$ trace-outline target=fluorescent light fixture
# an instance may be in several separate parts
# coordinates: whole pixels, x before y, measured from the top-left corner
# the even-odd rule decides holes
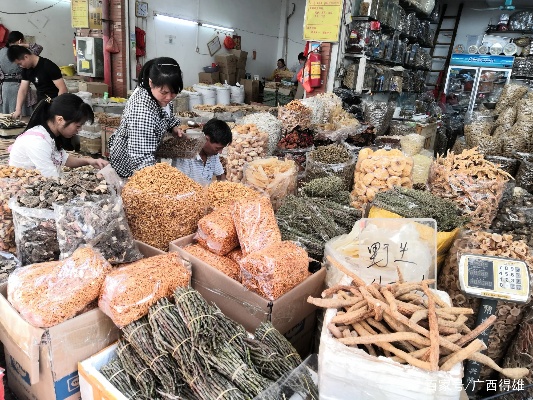
[[[182,18],[168,14],[164,14],[156,12],[154,12],[154,16],[161,20],[162,20],[188,26],[193,26],[197,25],[197,22],[195,21]]]
[[[220,26],[213,25],[208,23],[198,22],[198,25],[208,28],[211,28],[217,30],[232,32],[234,32],[234,29]]]

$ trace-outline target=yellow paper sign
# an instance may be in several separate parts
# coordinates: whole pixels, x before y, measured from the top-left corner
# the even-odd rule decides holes
[[[304,27],[304,32],[303,36],[304,40],[315,41],[336,42],[338,39],[343,1],[341,0],[308,0],[306,9]]]
[[[71,24],[73,28],[89,28],[89,19],[88,0],[71,0]]]
[[[82,60],[81,63],[81,68],[86,70],[89,69],[90,69],[90,65],[89,61],[86,60]]]

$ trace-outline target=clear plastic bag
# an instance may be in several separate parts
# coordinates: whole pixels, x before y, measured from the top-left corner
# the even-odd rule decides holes
[[[268,195],[275,211],[279,208],[283,199],[288,195],[296,193],[298,173],[298,167],[294,160],[280,160],[274,156],[268,158],[255,160],[246,164],[244,168],[244,176],[243,183],[249,185],[262,191]]]
[[[60,259],[70,257],[76,249],[82,245],[89,245],[100,251],[105,258],[111,263],[125,263],[137,261],[143,257],[135,243],[126,218],[121,197],[107,197],[99,201],[91,202],[76,200],[60,205],[54,203],[54,209],[56,220],[57,236],[61,252]]]
[[[76,250],[71,257],[64,260],[30,265],[15,270],[8,279],[8,300],[26,321],[36,327],[45,328],[54,326],[74,317],[89,307],[98,297],[103,283],[107,273],[111,271],[111,266],[98,251],[89,247]]]
[[[227,254],[234,249],[239,246],[237,234],[230,210],[223,208],[218,208],[211,213],[201,218],[198,224],[198,230],[195,239],[205,248],[218,255],[223,256]]]
[[[256,125],[260,131],[266,132],[268,135],[268,148],[267,155],[272,155],[276,149],[278,143],[281,138],[281,134],[282,124],[276,117],[271,114],[267,112],[261,112],[259,113],[255,113],[245,116],[241,119],[236,121],[236,125],[243,125],[252,123]]]
[[[57,238],[57,234],[55,214],[52,210],[22,207],[17,204],[17,198],[13,197],[9,202],[9,206],[12,211],[15,230],[15,240],[17,248],[17,257],[23,265],[37,264],[42,262],[58,260],[60,253],[59,244]]]
[[[410,134],[404,136],[400,138],[401,149],[404,154],[408,156],[413,156],[420,153],[420,151],[424,148],[424,144],[426,140],[426,137],[416,133]]]
[[[268,198],[264,197],[256,199],[241,199],[234,202],[232,210],[232,214],[242,252],[245,256],[262,249],[272,244],[281,242],[281,235],[274,213],[272,206]]]
[[[226,166],[227,179],[232,182],[241,182],[243,178],[243,168],[246,163],[265,156],[267,151],[269,138],[267,133],[260,130],[252,123],[247,125],[238,125],[233,130],[233,139],[231,144],[227,148],[227,168]]]
[[[422,152],[424,153],[417,154],[412,157],[414,165],[412,174],[413,176],[413,184],[427,184],[429,178],[429,174],[433,161],[433,157],[431,153],[427,152]]]
[[[98,305],[101,310],[112,319],[117,326],[122,327],[148,314],[149,308],[161,298],[171,296],[177,287],[187,287],[190,283],[191,273],[187,268],[185,263],[178,253],[166,253],[166,254],[148,258],[117,268],[107,275],[103,284]]]
[[[527,313],[522,322],[515,338],[507,350],[503,365],[504,368],[528,368],[531,372],[533,368],[533,308],[530,308],[529,312]],[[533,384],[533,376],[530,374],[524,378],[524,384]]]
[[[21,266],[20,262],[13,254],[1,251],[0,252],[0,285],[7,281],[10,274],[17,268]]]
[[[501,202],[499,211],[490,228],[495,232],[502,234],[512,234],[515,239],[520,240],[524,240],[531,247],[533,247],[533,236],[532,232],[533,224],[533,195],[529,193],[524,189],[520,187],[515,187],[509,196],[504,196]]]
[[[375,132],[377,136],[382,135],[386,132],[389,127],[391,121],[396,107],[396,103],[392,102],[386,102],[373,101],[365,103],[364,116],[365,121],[372,125],[376,128],[376,132]]]
[[[357,157],[353,156],[346,162],[328,164],[316,160],[312,152],[307,154],[305,173],[308,181],[319,178],[328,177],[337,177],[341,178],[344,184],[344,190],[350,190],[352,185],[355,167],[357,161]]]
[[[529,153],[517,153],[516,156],[520,161],[520,166],[516,175],[516,184],[531,193],[533,193],[533,154]]]
[[[499,100],[496,106],[495,111],[496,114],[499,114],[508,108],[514,106],[528,91],[527,86],[515,83],[510,83],[505,85]]]
[[[494,123],[494,125],[498,126],[503,125],[512,125],[516,122],[517,118],[517,108],[515,107],[508,107],[500,113],[498,117]]]
[[[485,155],[485,159],[493,163],[494,164],[499,166],[499,168],[506,172],[514,178],[519,168],[520,161],[514,158],[499,156]]]
[[[479,153],[486,155],[500,155],[502,152],[504,139],[499,136],[479,136],[477,145]]]
[[[309,265],[309,261],[307,252],[293,242],[286,241],[272,244],[243,258],[240,263],[242,280],[242,284],[247,288],[270,300],[275,300],[280,297],[305,280],[310,274],[308,270]]]
[[[183,250],[214,268],[220,271],[229,277],[239,282],[241,281],[241,272],[237,261],[232,260],[228,257],[215,254],[206,249],[202,245],[196,244],[192,244],[183,248]]]
[[[513,126],[504,138],[503,145],[503,150],[502,155],[509,157],[515,157],[516,152],[527,152],[529,145],[530,137],[533,133],[533,124],[527,121],[517,121]]]

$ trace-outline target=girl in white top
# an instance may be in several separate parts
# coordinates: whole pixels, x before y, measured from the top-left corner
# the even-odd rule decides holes
[[[16,140],[10,149],[9,165],[29,169],[36,169],[45,177],[59,177],[61,173],[61,167],[65,166],[73,168],[88,165],[101,169],[109,163],[102,159],[80,158],[67,154],[61,145],[61,137],[70,138],[76,135],[83,124],[87,121],[93,122],[94,116],[91,106],[83,102],[81,98],[73,94],[65,93],[53,99],[42,100],[37,106],[31,117],[26,129]]]

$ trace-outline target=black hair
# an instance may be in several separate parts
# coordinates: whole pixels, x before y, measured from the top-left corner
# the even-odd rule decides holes
[[[210,138],[211,143],[221,144],[225,146],[229,145],[232,141],[232,133],[230,128],[226,122],[215,118],[211,119],[204,125],[203,130],[204,134]]]
[[[139,73],[139,85],[150,93],[150,79],[152,82],[152,86],[159,87],[167,86],[173,93],[178,94],[183,90],[183,83],[182,72],[180,66],[173,58],[167,57],[160,57],[146,62]]]
[[[32,55],[31,51],[27,48],[19,45],[10,45],[7,50],[7,56],[10,62],[14,62],[16,60],[21,60],[23,59],[25,55]]]
[[[299,62],[301,60],[307,60],[307,57],[303,54],[305,53],[301,52],[298,54],[298,58]]]
[[[24,41],[24,35],[19,31],[11,31],[8,36],[7,41],[7,46],[8,46],[19,41],[20,40]]]
[[[67,126],[73,123],[79,123],[83,124],[88,121],[92,123],[94,120],[94,114],[90,105],[84,102],[81,98],[74,94],[68,93],[64,93],[53,99],[48,98],[40,101],[31,115],[30,119],[25,130],[26,131],[36,126],[43,125],[54,140],[58,150],[62,149],[61,139],[61,135],[57,136],[50,130],[48,123],[56,116],[61,116],[65,121]]]
[[[283,58],[278,59],[277,61],[282,63],[284,67],[285,66],[286,66],[285,62]]]

